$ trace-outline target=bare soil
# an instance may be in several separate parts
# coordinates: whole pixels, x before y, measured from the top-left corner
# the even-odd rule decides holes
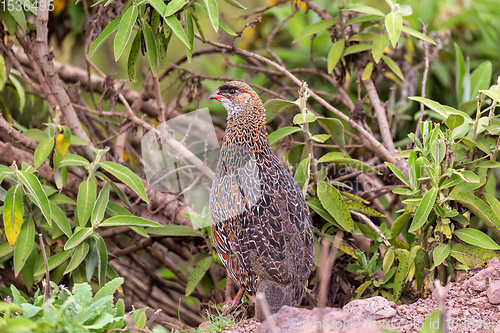
[[[447,292],[446,298],[440,296],[439,290],[434,290],[431,297],[419,300],[411,304],[398,306],[393,302],[389,302],[379,297],[354,301],[345,306],[343,310],[335,308],[314,309],[310,310],[300,308],[284,307],[261,325],[253,319],[245,320],[236,327],[223,331],[227,333],[240,332],[274,332],[278,333],[295,332],[360,332],[364,333],[381,332],[383,328],[405,333],[419,332],[426,318],[435,310],[439,308],[440,297],[445,309],[445,317],[435,316],[433,320],[425,322],[429,329],[437,329],[439,324],[445,324],[448,328],[448,332],[459,333],[500,333],[500,261],[495,257],[484,267],[478,266],[460,275],[457,281],[440,290]]]

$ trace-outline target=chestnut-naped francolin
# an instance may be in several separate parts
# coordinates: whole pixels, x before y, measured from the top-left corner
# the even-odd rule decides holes
[[[314,253],[314,237],[310,214],[300,187],[275,155],[267,137],[265,111],[261,99],[247,84],[239,81],[231,81],[219,87],[209,98],[219,100],[228,112],[227,125],[209,201],[212,224],[212,232],[214,245],[229,275],[239,286],[239,291],[233,303],[233,307],[240,302],[241,297],[245,291],[252,295],[259,292],[264,294],[271,313],[275,313],[284,305],[299,306],[312,269]],[[256,314],[258,321],[264,319],[263,305],[257,298],[256,307]]]

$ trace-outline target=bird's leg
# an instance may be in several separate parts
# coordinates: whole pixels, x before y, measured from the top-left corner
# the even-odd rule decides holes
[[[235,297],[230,303],[228,307],[224,310],[223,314],[226,314],[237,308],[241,301],[243,295],[245,291],[243,288],[240,288],[237,293]],[[226,306],[228,305],[226,302]]]

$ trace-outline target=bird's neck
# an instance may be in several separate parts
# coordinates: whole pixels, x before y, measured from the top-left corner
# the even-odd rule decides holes
[[[230,114],[227,119],[227,125],[224,140],[224,144],[247,144],[253,147],[255,144],[269,146],[269,142],[267,138],[266,126],[265,111],[263,107],[259,106],[260,107],[250,108],[247,110],[239,110]]]

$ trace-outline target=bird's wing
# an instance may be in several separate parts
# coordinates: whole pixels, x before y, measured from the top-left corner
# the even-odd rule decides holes
[[[312,233],[312,227],[309,212],[299,186],[288,172],[279,162],[276,156],[265,155],[264,158],[257,158],[258,181],[251,180],[240,181],[240,187],[244,195],[248,198],[245,213],[239,215],[235,233],[235,243],[242,260],[253,273],[261,278],[283,284],[289,284],[292,280],[303,279],[302,275],[308,274],[312,263],[313,240]],[[249,174],[248,170],[245,175]]]

